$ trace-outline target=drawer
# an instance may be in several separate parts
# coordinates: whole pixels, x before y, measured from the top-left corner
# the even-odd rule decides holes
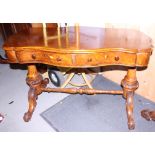
[[[43,53],[40,52],[42,51],[37,51],[31,50],[33,51],[29,50],[24,50],[22,51],[17,51],[16,54],[17,57],[19,62],[22,63],[26,63],[39,62],[43,60],[43,58],[46,62],[46,59]]]
[[[71,56],[72,55],[66,54],[62,54],[49,52],[41,51],[35,51],[26,50],[22,51],[18,51],[16,54],[19,62],[22,63],[41,63],[57,66],[68,66],[72,65]]]
[[[127,65],[132,66],[136,65],[136,55],[135,53],[119,52],[105,52],[103,53],[99,53],[85,54],[81,54],[76,56],[76,64],[79,66],[97,66],[114,65]]]
[[[38,51],[34,51],[24,50],[26,51],[21,51],[17,52],[17,57],[19,62],[22,63],[42,63],[51,65],[55,66],[68,67],[93,67],[97,66],[114,65],[136,66],[136,55],[135,53],[121,52],[113,52],[93,53],[73,53],[75,54],[69,53],[58,53],[50,52]]]
[[[53,53],[49,53],[44,57],[48,57],[48,60],[49,64],[56,66],[67,67],[68,66],[72,66],[72,58],[70,54],[65,54]]]

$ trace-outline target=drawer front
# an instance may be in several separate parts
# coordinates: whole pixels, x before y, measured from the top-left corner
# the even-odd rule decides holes
[[[16,52],[16,54],[17,58],[20,63],[42,63],[51,65],[55,66],[68,67],[93,67],[97,66],[114,65],[136,66],[136,54],[132,53],[122,52],[112,52],[94,53],[73,53],[75,54],[67,53],[56,53],[52,52],[34,51],[25,50],[23,51]]]
[[[101,53],[85,54],[77,55],[76,58],[76,65],[79,66],[97,66],[114,65],[118,65],[135,66],[136,64],[136,54],[132,53],[114,52],[103,52],[105,53]]]
[[[70,54],[64,54],[52,53],[48,53],[48,55],[47,53],[45,57],[48,57],[48,60],[49,64],[56,66],[60,66],[64,67],[68,66],[72,66],[72,58]]]
[[[70,54],[63,54],[48,52],[41,51],[37,51],[23,50],[25,51],[20,51],[16,52],[16,54],[17,58],[20,63],[41,63],[57,66],[70,66],[72,65],[71,56]]]

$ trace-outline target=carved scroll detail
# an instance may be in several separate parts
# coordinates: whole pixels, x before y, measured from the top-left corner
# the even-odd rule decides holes
[[[28,122],[31,118],[35,108],[37,104],[36,100],[37,100],[38,95],[42,93],[42,88],[45,88],[49,82],[49,80],[47,78],[43,80],[43,78],[37,71],[36,67],[34,65],[30,65],[28,68],[28,76],[26,80],[26,81],[30,88],[28,93],[28,97],[29,107],[27,112],[25,113],[23,118],[25,122]]]

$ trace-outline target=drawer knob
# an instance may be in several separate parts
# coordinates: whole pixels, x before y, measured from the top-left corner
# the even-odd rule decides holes
[[[92,62],[92,58],[88,58],[88,62]]]
[[[118,61],[119,60],[119,56],[115,56],[115,61]]]
[[[34,54],[32,54],[32,59],[36,59],[36,55]]]
[[[58,62],[62,60],[59,56],[56,60],[58,61]]]

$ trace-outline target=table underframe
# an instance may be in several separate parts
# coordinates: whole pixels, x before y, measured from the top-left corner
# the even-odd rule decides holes
[[[135,128],[135,124],[133,115],[133,111],[134,107],[133,100],[135,90],[138,88],[138,82],[136,76],[136,67],[130,67],[127,69],[127,73],[121,83],[122,87],[122,90],[102,90],[87,88],[78,88],[80,89],[74,88],[47,88],[47,84],[49,83],[49,79],[47,78],[43,79],[42,75],[38,72],[35,64],[31,64],[29,65],[28,66],[28,72],[27,76],[26,81],[30,88],[29,87],[28,98],[28,111],[25,113],[23,118],[25,122],[27,122],[31,120],[33,113],[37,104],[36,99],[37,101],[38,95],[39,95],[43,92],[58,92],[76,94],[87,94],[91,95],[96,94],[115,94],[122,95],[126,100],[126,110],[128,123],[128,127],[129,129],[133,129]]]

